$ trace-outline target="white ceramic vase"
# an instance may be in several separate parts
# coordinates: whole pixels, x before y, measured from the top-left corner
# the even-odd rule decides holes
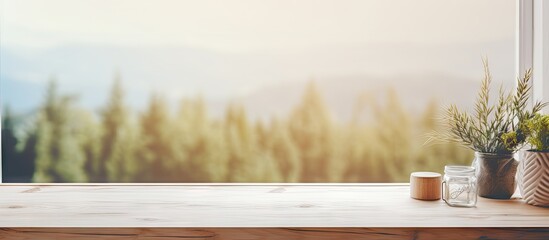
[[[549,152],[523,151],[521,160],[518,167],[518,183],[521,194],[526,203],[537,206],[542,206],[546,207],[549,206]]]

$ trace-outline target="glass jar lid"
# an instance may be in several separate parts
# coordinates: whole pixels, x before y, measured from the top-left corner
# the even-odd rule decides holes
[[[464,166],[452,165],[449,165],[445,166],[445,174],[452,175],[474,175],[475,171],[475,168],[470,166]]]

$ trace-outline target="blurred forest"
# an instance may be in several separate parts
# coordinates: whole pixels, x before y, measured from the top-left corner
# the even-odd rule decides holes
[[[60,94],[53,79],[48,86],[44,100],[31,127],[27,128],[22,136],[15,135],[13,113],[6,107],[2,116],[2,157],[4,182],[407,182],[411,171],[430,171],[441,172],[445,164],[469,164],[472,158],[472,152],[454,144],[438,142],[425,146],[426,134],[441,127],[437,119],[440,108],[434,100],[421,112],[410,112],[404,109],[395,91],[389,89],[383,99],[357,97],[353,120],[343,123],[333,121],[320,93],[312,81],[306,88],[300,103],[284,118],[273,118],[268,121],[251,120],[241,105],[233,103],[226,108],[224,117],[216,118],[209,117],[205,101],[201,97],[182,99],[176,111],[171,111],[161,95],[152,95],[145,111],[133,114],[124,102],[124,91],[119,77],[116,77],[107,103],[98,114],[78,107],[75,96]],[[372,116],[363,120],[363,115]]]

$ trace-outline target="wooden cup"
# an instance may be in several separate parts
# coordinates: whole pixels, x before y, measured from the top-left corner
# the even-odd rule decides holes
[[[441,174],[433,172],[412,172],[410,178],[410,196],[415,199],[422,200],[437,200],[441,198]]]

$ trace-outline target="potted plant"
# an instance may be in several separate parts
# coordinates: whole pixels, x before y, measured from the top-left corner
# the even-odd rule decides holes
[[[544,115],[536,114],[536,116],[526,122],[525,127],[528,132],[527,142],[531,145],[532,149],[522,152],[522,157],[518,169],[518,183],[521,194],[526,203],[538,206],[549,206],[549,115]]]
[[[507,92],[500,87],[497,100],[493,105],[490,101],[490,85],[492,78],[486,60],[483,60],[485,74],[481,86],[472,114],[459,110],[455,105],[451,105],[445,112],[444,122],[447,126],[448,132],[436,134],[445,140],[459,143],[475,151],[475,157],[473,164],[476,172],[478,191],[479,196],[483,197],[501,199],[510,199],[516,187],[515,178],[518,163],[512,155],[522,146],[526,139],[525,122],[530,119],[546,105],[538,102],[528,107],[531,89],[529,83],[531,76],[531,70],[528,70],[522,78],[518,78],[515,92]]]

